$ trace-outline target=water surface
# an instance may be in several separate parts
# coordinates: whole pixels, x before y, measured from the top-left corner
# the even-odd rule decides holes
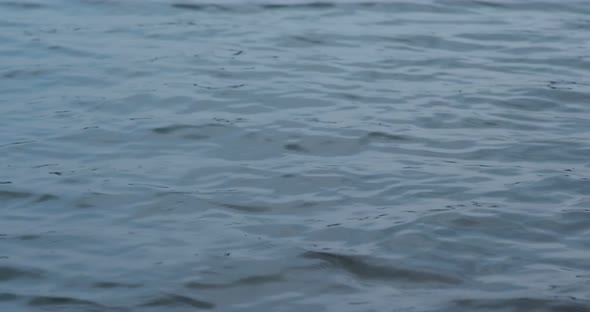
[[[590,55],[590,8],[588,1],[450,1],[341,2],[243,1],[200,2],[174,1],[0,1],[0,311],[590,311]]]

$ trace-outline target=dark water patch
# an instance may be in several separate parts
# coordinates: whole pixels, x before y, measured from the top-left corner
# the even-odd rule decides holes
[[[305,258],[312,259],[317,259],[325,261],[334,267],[350,273],[360,279],[377,280],[382,280],[394,282],[427,283],[459,284],[463,281],[455,277],[439,273],[415,270],[411,269],[399,268],[392,266],[385,266],[368,263],[366,259],[370,257],[352,256],[325,252],[309,251],[301,255]]]
[[[223,11],[227,11],[231,10],[231,6],[215,4],[213,3],[200,3],[202,4],[196,3],[174,3],[170,6],[177,9],[179,9],[193,11],[203,11],[212,10]]]
[[[33,234],[26,234],[28,235],[24,235],[16,236],[16,239],[23,240],[37,240],[42,238],[42,236],[41,235]]]
[[[83,309],[89,311],[96,311],[100,310],[105,311],[115,311],[114,309],[110,309],[98,303],[88,300],[81,299],[70,297],[48,296],[38,296],[36,297],[32,297],[28,302],[29,306],[40,307],[47,309],[59,308],[62,309],[68,309],[72,308]]]
[[[363,145],[359,143],[359,139],[356,135],[344,136],[334,136],[329,134],[307,135],[303,136],[299,134],[283,133],[271,133],[273,136],[269,136],[258,133],[253,133],[248,135],[248,139],[254,142],[250,144],[264,144],[271,148],[277,145],[268,143],[276,142],[290,142],[281,146],[284,150],[295,153],[307,154],[307,153],[319,156],[336,156],[349,155],[357,153],[361,150]]]
[[[21,191],[0,191],[0,200],[7,201],[11,200],[12,201],[20,200],[30,198],[34,198],[33,203],[39,203],[58,200],[60,197],[55,195],[49,194],[44,194],[40,195],[32,193]]]
[[[193,86],[208,90],[214,90],[233,89],[238,89],[243,87],[247,85],[245,84],[238,84],[223,86],[219,87],[209,86],[197,84],[195,83]],[[235,53],[232,55],[240,55]]]
[[[9,293],[0,293],[0,302],[13,301],[21,299],[21,296],[15,294]]]
[[[174,3],[170,5],[175,8],[182,9],[198,11],[203,10],[209,7],[209,5],[194,4],[184,3]]]
[[[218,284],[214,283],[196,282],[189,282],[185,284],[185,287],[190,288],[197,289],[201,289],[205,290],[210,289],[221,289],[230,288],[233,286],[230,284]]]
[[[155,128],[152,130],[156,133],[163,134],[167,134],[176,132],[181,131],[187,129],[197,129],[201,128],[196,126],[182,125],[173,125],[175,126],[170,126]]]
[[[141,306],[148,307],[169,307],[169,308],[177,306],[189,306],[198,309],[205,309],[207,310],[215,308],[215,304],[210,302],[205,301],[192,298],[187,296],[177,295],[167,295],[151,300]]]
[[[38,9],[47,7],[47,5],[45,4],[33,2],[26,1],[21,1],[16,2],[10,1],[4,1],[0,2],[0,7],[12,8],[21,9]]]
[[[249,213],[257,213],[271,211],[271,208],[266,207],[252,204],[251,205],[241,204],[220,203],[219,205],[222,207],[227,208],[233,210]]]
[[[34,168],[41,168],[46,167],[57,166],[60,164],[44,164],[42,165],[38,165],[32,167]]]
[[[286,144],[284,147],[286,150],[296,152],[305,153],[309,152],[307,149],[300,145],[296,143],[288,143],[290,144]]]
[[[279,9],[315,9],[313,10],[322,9],[326,9],[333,8],[337,5],[335,3],[327,2],[310,2],[306,3],[296,3],[288,4],[290,3],[281,4],[283,3],[266,4],[260,5],[264,9],[270,9],[274,10]]]
[[[60,199],[60,197],[56,195],[48,194],[42,194],[44,195],[39,195],[37,199],[35,199],[34,203],[40,203],[50,201],[56,201]]]
[[[2,72],[1,76],[2,78],[11,79],[27,79],[36,78],[49,74],[49,72],[41,70],[9,70],[11,71]]]
[[[154,133],[167,135],[169,134],[178,135],[183,138],[199,140],[209,138],[211,135],[220,134],[231,129],[229,125],[218,123],[209,123],[211,124],[199,125],[174,125],[162,127],[154,128],[153,131]]]
[[[406,136],[393,134],[382,132],[377,131],[374,131],[370,132],[364,137],[360,140],[365,140],[390,141],[409,141],[410,139]]]
[[[106,281],[104,282],[98,282],[93,284],[92,286],[96,288],[111,289],[120,288],[124,289],[137,288],[139,288],[143,286],[139,284],[130,283],[112,282],[111,282]]]
[[[38,279],[43,277],[44,275],[43,271],[35,269],[29,269],[19,268],[8,266],[0,266],[0,281],[5,281],[19,279]]]
[[[280,282],[283,282],[284,280],[283,276],[279,274],[270,274],[268,275],[262,275],[250,276],[238,279],[230,283],[218,284],[198,282],[189,282],[184,285],[188,288],[197,289],[222,289],[238,287],[250,287]]]
[[[35,194],[27,192],[17,191],[1,191],[0,189],[0,200],[14,200],[28,198],[33,197],[36,195]]]
[[[283,281],[284,280],[282,276],[278,274],[272,274],[270,275],[248,276],[235,281],[236,284],[251,285],[255,285],[271,283]]]
[[[576,81],[567,81],[563,80],[559,81],[554,81],[552,80],[547,82],[547,87],[551,88],[552,89],[569,90],[573,90],[575,87],[580,86],[589,86],[590,84],[586,83],[580,83]]]
[[[483,7],[500,8],[506,8],[508,4],[509,3],[505,3],[496,1],[485,1],[477,0],[472,2]]]
[[[263,1],[257,2],[247,2],[235,1],[223,4],[215,4],[212,2],[188,3],[172,3],[171,7],[179,9],[195,11],[204,11],[211,10],[237,12],[246,9],[258,8],[263,10],[276,11],[308,10],[314,12],[321,12],[327,10],[341,8],[354,8],[358,9],[380,7],[391,10],[395,8],[407,11],[417,11],[421,9],[434,7],[422,5],[413,5],[409,3],[398,3],[394,4],[383,1],[347,1],[343,2],[319,1],[306,1],[282,2],[268,1],[261,3]]]

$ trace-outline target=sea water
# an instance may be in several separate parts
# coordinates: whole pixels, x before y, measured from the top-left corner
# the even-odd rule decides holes
[[[590,1],[255,1],[81,1],[1,0],[0,5],[0,311],[385,311],[590,311]]]

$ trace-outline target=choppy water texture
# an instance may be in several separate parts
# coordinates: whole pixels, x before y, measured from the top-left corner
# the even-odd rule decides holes
[[[379,3],[355,2],[269,2],[79,1],[0,1],[0,311],[469,311],[590,311],[590,1],[416,1]]]

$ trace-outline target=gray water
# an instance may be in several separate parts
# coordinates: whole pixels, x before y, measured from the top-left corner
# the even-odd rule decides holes
[[[519,1],[271,2],[81,1],[0,1],[0,311],[450,311],[590,311],[590,1]]]

